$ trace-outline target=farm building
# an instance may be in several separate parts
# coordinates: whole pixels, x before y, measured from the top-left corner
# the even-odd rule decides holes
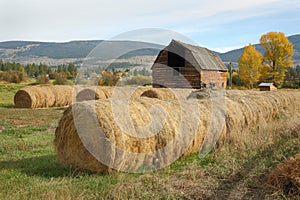
[[[260,91],[273,91],[277,90],[277,88],[275,84],[273,83],[260,83],[259,85]]]
[[[185,88],[191,88],[199,89],[203,87],[211,88],[226,89],[226,77],[227,69],[220,58],[215,54],[211,51],[205,48],[184,43],[176,40],[172,40],[170,44],[162,50],[161,50],[152,67],[153,87]]]

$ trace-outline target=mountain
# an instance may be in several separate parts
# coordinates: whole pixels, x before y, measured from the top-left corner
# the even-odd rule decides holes
[[[218,54],[224,62],[237,62],[241,55],[243,51],[243,47],[239,49],[234,50],[224,53],[218,53]],[[293,59],[295,64],[296,64],[300,63],[300,34],[296,34],[298,35],[295,35],[288,37],[289,41],[293,43],[294,49],[294,54]],[[264,52],[264,48],[262,48],[259,44],[255,44],[256,50],[263,54]]]
[[[13,41],[4,42],[0,42],[0,59],[7,61],[13,61],[22,63],[35,62],[55,63],[56,62],[67,62],[82,61],[88,56],[96,56],[100,59],[105,60],[114,59],[119,57],[122,58],[129,58],[137,56],[156,56],[159,52],[164,46],[156,44],[142,42],[132,41],[113,41],[93,40],[88,41],[73,41],[64,43],[46,42]],[[96,47],[96,51],[94,50]]]
[[[117,58],[122,59],[135,59],[135,63],[137,61],[136,57],[141,57],[139,58],[150,56],[155,58],[158,54],[160,50],[165,47],[157,44],[133,41],[115,41],[93,40],[88,40],[86,41],[74,41],[62,43],[48,42],[13,41],[4,42],[0,42],[0,58],[5,61],[25,63],[33,63],[31,62],[39,63],[41,62],[46,64],[53,65],[62,64],[70,62],[78,63],[79,62],[83,62],[86,57],[94,57],[101,60],[108,60]],[[237,62],[243,51],[243,47],[239,49],[234,50],[224,53],[215,52],[225,63],[230,62],[234,63],[234,67],[237,67]],[[293,59],[295,64],[300,64],[300,34],[287,37],[294,44],[294,54]],[[258,51],[263,54],[264,50],[260,45],[256,44],[255,46]]]

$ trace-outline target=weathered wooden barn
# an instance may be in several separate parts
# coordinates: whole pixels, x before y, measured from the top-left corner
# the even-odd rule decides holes
[[[198,89],[204,87],[209,88],[226,89],[226,78],[227,68],[219,57],[211,51],[205,48],[184,43],[176,40],[172,40],[170,44],[162,50],[161,50],[152,67],[153,87],[183,88],[193,88]]]
[[[273,83],[260,83],[259,85],[260,91],[276,91],[277,89],[276,85]]]

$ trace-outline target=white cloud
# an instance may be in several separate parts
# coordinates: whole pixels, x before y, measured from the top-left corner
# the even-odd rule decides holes
[[[230,46],[232,47],[227,47],[213,48],[209,50],[211,50],[221,53],[225,53],[233,50],[242,48],[245,46]]]
[[[178,31],[184,34],[192,34],[217,31],[218,26],[227,23],[255,17],[285,10],[300,8],[299,7],[300,0],[253,0],[249,1],[231,0],[217,0],[203,1],[189,0],[181,1],[167,0],[163,1],[159,0],[146,1],[134,0],[129,0],[125,1],[117,0],[106,1],[102,0],[87,0],[83,1],[65,0],[54,0],[50,1],[42,0],[14,0],[4,1],[0,2],[1,11],[0,14],[0,24],[1,28],[0,37],[0,41],[16,39],[30,40],[62,41],[77,39],[97,39],[110,38],[120,33],[135,29],[153,27],[171,29]]]

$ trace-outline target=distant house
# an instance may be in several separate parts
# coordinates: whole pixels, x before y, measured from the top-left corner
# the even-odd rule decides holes
[[[227,68],[219,57],[211,51],[205,48],[184,43],[176,40],[172,40],[170,44],[162,50],[161,50],[152,67],[153,87],[185,88],[189,88],[191,87],[197,89],[204,87],[211,88],[226,89],[226,78]]]
[[[277,90],[277,88],[275,84],[273,83],[261,83],[258,85],[260,89],[260,91],[273,91]]]

